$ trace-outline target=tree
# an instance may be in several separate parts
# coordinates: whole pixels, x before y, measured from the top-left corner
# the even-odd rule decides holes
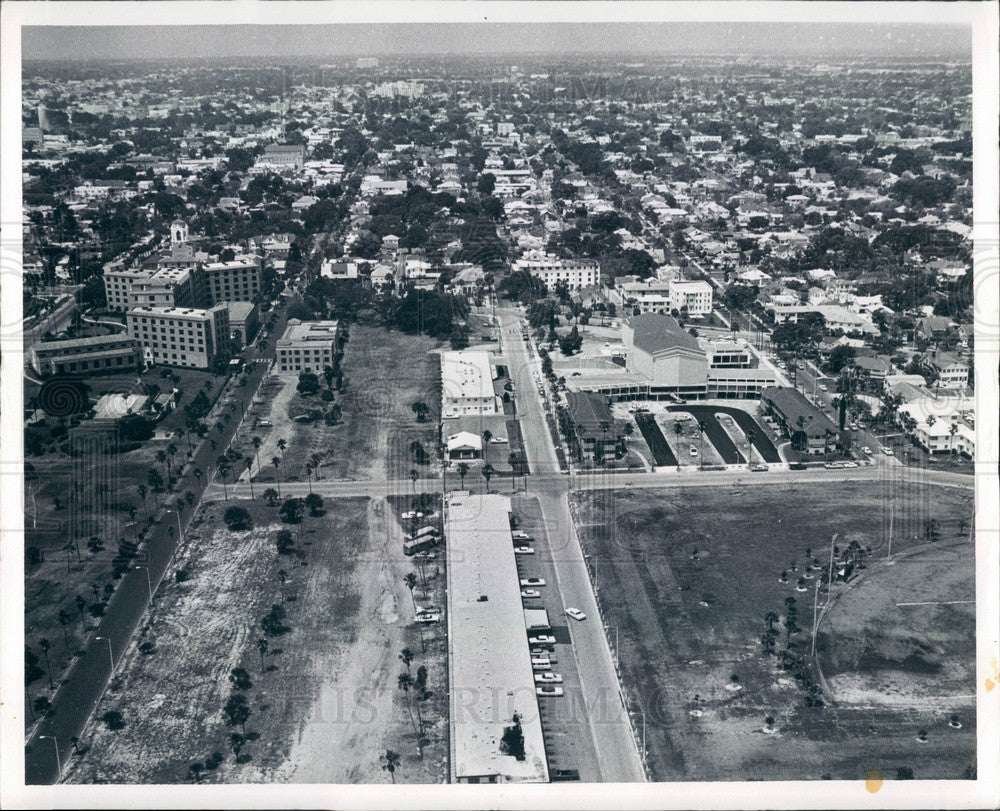
[[[261,673],[264,673],[264,658],[270,645],[266,638],[259,638],[257,641],[257,645],[261,660]]]
[[[125,727],[124,719],[122,715],[119,711],[112,710],[104,713],[101,717],[102,722],[105,724],[106,728],[112,731],[117,731]]]
[[[413,604],[414,610],[416,610],[415,599],[413,593],[417,583],[416,575],[411,571],[404,576],[404,582],[411,594],[411,601]]]
[[[254,460],[252,456],[246,456],[243,461],[247,474],[247,480],[249,484],[251,492],[251,499],[255,498],[253,487],[253,478],[252,471]]]
[[[279,636],[284,634],[291,630],[289,627],[284,625],[285,612],[282,606],[274,604],[262,620],[261,623],[262,628],[267,636]]]
[[[251,714],[251,710],[246,698],[240,694],[235,694],[230,697],[223,709],[228,726],[240,726],[241,732],[245,732],[245,725]]]
[[[254,685],[248,672],[243,668],[235,668],[231,670],[229,678],[230,682],[236,690],[248,690]]]
[[[462,462],[457,465],[457,471],[460,477],[460,481],[463,489],[464,489],[464,477],[468,474],[470,469],[467,463]]]
[[[412,404],[411,407],[415,414],[417,422],[425,422],[429,411],[427,404],[421,401],[417,401]]]
[[[300,498],[290,498],[285,500],[279,510],[279,514],[285,523],[297,524],[301,522],[305,505],[304,499]],[[315,495],[310,492],[310,496]]]
[[[414,657],[412,651],[408,648],[403,648],[399,655],[399,659],[403,662],[409,673],[410,667]]]
[[[293,554],[294,552],[293,537],[291,531],[287,529],[282,529],[277,532],[275,538],[276,547],[278,555]]]
[[[279,497],[279,494],[277,490],[273,488],[267,488],[262,494],[270,507],[274,507]]]
[[[399,674],[397,682],[398,686],[404,693],[407,708],[411,723],[414,728],[415,733],[420,734],[422,727],[419,730],[413,715],[411,696],[410,691],[413,686],[413,679],[409,672]]]
[[[483,465],[481,472],[486,481],[486,487],[488,491],[489,486],[489,482],[494,472],[494,469],[492,465],[488,463]]]
[[[49,654],[51,647],[51,642],[46,638],[41,638],[38,643],[40,649],[44,655],[46,663],[46,668],[50,689],[54,689],[54,685],[52,677],[51,666]]]
[[[225,512],[223,518],[228,528],[232,531],[248,531],[253,527],[253,523],[251,515],[245,508],[237,506],[230,506]]]
[[[310,516],[315,517],[321,516],[324,512],[323,507],[324,502],[322,497],[320,495],[313,493],[309,493],[304,500],[304,506],[310,511]]]
[[[400,760],[400,755],[392,750],[387,749],[383,757],[382,769],[389,772],[392,783],[395,783],[394,774],[395,772]]]

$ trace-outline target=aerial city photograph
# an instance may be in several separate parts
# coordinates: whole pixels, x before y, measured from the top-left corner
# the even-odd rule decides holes
[[[977,780],[976,438],[971,35],[968,26],[891,24],[435,24],[406,26],[24,27],[21,58],[24,784],[37,785],[661,783],[665,782]]]

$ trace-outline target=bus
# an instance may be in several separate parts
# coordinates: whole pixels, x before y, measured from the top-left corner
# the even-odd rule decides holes
[[[426,535],[424,536],[404,541],[403,548],[404,554],[409,556],[432,549],[438,544],[439,540],[436,535]]]

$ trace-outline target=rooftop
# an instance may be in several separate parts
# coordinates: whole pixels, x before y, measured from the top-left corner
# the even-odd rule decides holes
[[[675,318],[669,315],[657,313],[648,313],[630,317],[626,322],[633,330],[633,346],[651,354],[671,349],[678,348],[697,351],[699,354],[703,354],[697,339],[682,328]]]
[[[441,354],[442,382],[442,389],[445,398],[457,399],[468,398],[486,398],[494,396],[493,379],[493,364],[487,351],[448,351]]]
[[[337,337],[339,321],[333,320],[303,322],[296,319],[290,319],[284,333],[277,343],[278,347],[294,343],[310,341],[330,342]]]
[[[451,494],[447,506],[448,601],[450,690],[453,757],[452,768],[456,779],[495,776],[497,782],[548,782],[548,770],[528,646],[519,581],[509,523],[510,497],[495,495],[467,495]],[[520,716],[524,738],[525,758],[522,762],[500,752],[500,740],[505,727],[511,725],[514,712]]]

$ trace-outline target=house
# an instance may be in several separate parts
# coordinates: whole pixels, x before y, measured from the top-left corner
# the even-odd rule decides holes
[[[952,353],[938,350],[933,350],[921,356],[919,365],[936,375],[935,385],[942,389],[963,389],[967,387],[969,382],[969,368],[967,364]]]
[[[483,445],[482,436],[468,431],[461,431],[447,437],[446,442],[447,455],[449,460],[459,460],[478,459],[482,457]]]
[[[764,388],[761,394],[761,401],[765,412],[776,420],[790,440],[793,449],[805,454],[816,455],[828,453],[834,448],[838,435],[837,426],[819,409],[808,400],[796,389],[786,387]]]

